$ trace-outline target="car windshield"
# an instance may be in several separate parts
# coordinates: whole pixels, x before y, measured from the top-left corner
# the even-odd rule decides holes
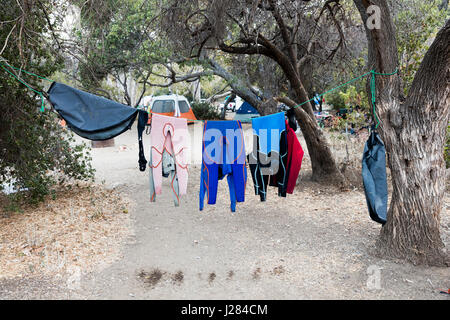
[[[159,113],[170,113],[174,112],[174,100],[155,100],[152,107],[152,112]]]
[[[185,113],[189,112],[189,106],[187,102],[182,100],[180,102],[179,100],[179,105],[180,113]]]

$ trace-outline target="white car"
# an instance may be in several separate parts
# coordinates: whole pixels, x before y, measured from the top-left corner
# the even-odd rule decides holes
[[[197,120],[186,97],[181,95],[173,94],[169,95],[153,96],[147,96],[142,99],[144,105],[148,107],[148,112],[184,118],[191,120]]]

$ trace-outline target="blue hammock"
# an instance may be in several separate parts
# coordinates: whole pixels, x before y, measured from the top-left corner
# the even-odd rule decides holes
[[[65,121],[70,129],[78,135],[87,139],[97,141],[111,139],[129,129],[135,120],[138,110],[134,108],[113,101],[90,93],[85,92],[54,81],[48,91],[50,101],[54,108]]]

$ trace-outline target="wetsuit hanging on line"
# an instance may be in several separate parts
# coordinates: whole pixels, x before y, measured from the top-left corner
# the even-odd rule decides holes
[[[278,186],[278,192],[279,196],[286,196],[287,180],[287,151],[286,128],[284,111],[279,113],[252,119],[253,135],[253,151],[248,156],[249,165],[255,189],[255,194],[260,195],[261,201],[265,201],[267,197],[267,186],[269,183],[269,177],[274,176],[270,184]]]
[[[239,121],[205,121],[204,125],[202,161],[199,202],[199,207],[202,211],[204,207],[204,199],[206,194],[208,204],[216,204],[218,181],[227,176],[230,198],[230,210],[235,213],[236,203],[245,201],[245,189],[247,177],[247,173],[245,157],[245,147],[241,122]]]
[[[186,119],[153,114],[151,121],[151,129],[150,136],[151,142],[149,166],[150,174],[150,187],[151,191],[150,198],[151,203],[155,201],[155,196],[162,193],[162,186],[163,168],[165,165],[171,175],[171,187],[173,192],[176,196],[175,205],[179,204],[179,195],[185,195],[187,190],[188,171],[187,166],[187,144],[188,132]],[[174,158],[171,161],[170,157]],[[173,160],[173,165],[170,164]]]

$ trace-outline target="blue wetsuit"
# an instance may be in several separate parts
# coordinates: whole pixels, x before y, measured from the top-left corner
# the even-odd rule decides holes
[[[218,181],[227,176],[231,203],[230,207],[232,212],[235,212],[236,202],[244,202],[245,198],[245,190],[247,175],[244,138],[243,133],[242,126],[240,121],[205,121],[203,137],[201,179],[200,185],[199,208],[203,211],[205,194],[207,197],[207,204],[216,204]]]
[[[286,197],[286,191],[288,178],[287,163],[287,147],[286,130],[285,115],[283,111],[278,113],[252,119],[253,135],[253,151],[248,155],[248,159],[250,170],[254,184],[255,194],[260,196],[261,201],[265,201],[267,197],[267,185],[278,186],[278,196]]]

